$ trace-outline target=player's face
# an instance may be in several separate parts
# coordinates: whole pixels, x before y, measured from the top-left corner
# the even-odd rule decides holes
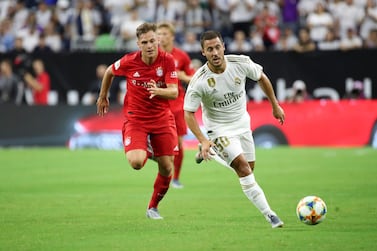
[[[158,40],[157,35],[154,31],[150,31],[148,32],[140,35],[140,36],[137,43],[139,48],[140,49],[142,53],[142,57],[149,58],[153,58],[157,57],[158,49]]]
[[[159,28],[157,31],[157,36],[158,34],[159,41],[162,47],[169,46],[167,45],[173,44],[174,38],[173,34],[172,34],[168,28]]]
[[[215,38],[213,39],[204,41],[202,51],[202,55],[205,56],[208,62],[208,65],[211,70],[215,72],[221,72],[225,69],[225,65],[224,56],[225,48],[224,43],[219,39],[221,38]]]

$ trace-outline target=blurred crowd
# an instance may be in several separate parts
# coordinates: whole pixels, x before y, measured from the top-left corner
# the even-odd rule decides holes
[[[292,51],[303,52],[317,50],[344,50],[366,48],[377,48],[377,0],[186,0],[21,0],[1,0],[0,5],[0,52],[4,53],[22,49],[28,52],[59,52],[81,50],[122,50],[131,51],[136,49],[135,30],[138,25],[146,21],[158,22],[168,21],[174,24],[177,32],[176,40],[177,46],[188,52],[200,52],[199,34],[204,30],[213,29],[220,31],[224,37],[228,51],[246,52],[253,51]]]

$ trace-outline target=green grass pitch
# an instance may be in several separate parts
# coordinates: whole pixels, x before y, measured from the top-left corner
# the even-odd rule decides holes
[[[131,170],[122,151],[81,150],[73,151],[61,148],[0,149],[0,250],[12,251],[23,250],[69,251],[73,250],[104,251],[118,250],[133,251],[208,251],[277,250],[281,251],[342,250],[377,250],[377,150],[369,148],[283,148],[257,149],[256,178],[263,189],[271,206],[285,222],[284,228],[273,230],[264,218],[242,193],[237,177],[229,170],[212,161],[198,165],[193,161],[195,151],[186,151],[181,179],[186,188],[180,190],[171,188],[159,207],[164,220],[155,221],[145,218],[145,210],[150,197],[157,169],[152,160],[140,171]],[[294,209],[299,200],[306,195],[317,195],[324,199],[328,208],[327,219],[317,226],[307,226],[297,220]]]

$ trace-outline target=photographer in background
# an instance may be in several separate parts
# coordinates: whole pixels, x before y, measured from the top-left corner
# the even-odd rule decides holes
[[[293,83],[292,91],[292,95],[288,97],[287,101],[289,102],[296,103],[300,103],[304,101],[312,99],[311,98],[311,97],[307,91],[306,86],[307,85],[303,82],[304,81],[298,80]]]

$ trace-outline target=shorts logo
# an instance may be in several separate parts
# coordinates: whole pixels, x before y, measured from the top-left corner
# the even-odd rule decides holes
[[[207,79],[207,82],[210,87],[214,87],[216,84],[215,79],[214,78],[211,78]]]
[[[124,141],[124,145],[126,146],[130,145],[131,141],[131,137],[127,136],[129,137],[126,137]]]
[[[156,74],[158,77],[162,77],[163,75],[163,70],[161,66],[159,66],[156,70]]]

